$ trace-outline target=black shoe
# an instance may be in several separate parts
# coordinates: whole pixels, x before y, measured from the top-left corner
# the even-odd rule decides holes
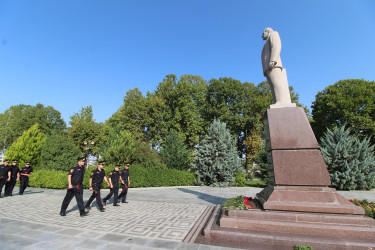
[[[61,216],[66,216],[66,213],[62,211],[60,213]]]
[[[88,214],[88,212],[84,211],[81,211],[80,214],[81,217],[89,215]]]
[[[125,200],[123,200],[122,203],[129,203]]]
[[[19,195],[23,195],[23,193],[19,193]]]
[[[112,206],[121,206],[119,204],[115,204]]]
[[[100,212],[105,212],[105,208],[100,208]]]
[[[103,199],[103,205],[106,206],[106,201],[107,200]]]
[[[13,196],[13,194],[8,195],[11,196]]]

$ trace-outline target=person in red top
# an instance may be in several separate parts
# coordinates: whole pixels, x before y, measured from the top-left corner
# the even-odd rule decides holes
[[[30,162],[26,162],[24,167],[21,169],[20,174],[20,184],[19,195],[23,195],[24,191],[28,186],[29,180],[29,176],[33,173],[33,169],[30,165]]]

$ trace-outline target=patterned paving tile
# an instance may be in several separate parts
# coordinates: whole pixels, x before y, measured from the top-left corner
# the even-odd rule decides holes
[[[65,194],[64,192],[60,192],[58,197],[55,193],[41,192],[27,194],[20,196],[16,195],[9,197],[0,200],[0,213],[3,218],[15,219],[20,221],[19,225],[11,225],[5,229],[8,233],[19,232],[22,223],[32,222],[37,224],[27,225],[43,232],[39,234],[33,234],[41,241],[46,241],[58,236],[49,232],[49,231],[57,233],[63,237],[78,235],[81,229],[89,230],[93,232],[93,236],[97,232],[113,233],[119,235],[134,236],[147,238],[181,242],[191,228],[205,209],[207,205],[187,204],[178,204],[163,202],[139,201],[130,201],[125,204],[120,203],[120,207],[115,207],[110,204],[106,205],[106,212],[103,213],[98,210],[94,201],[88,217],[79,217],[79,213],[77,208],[75,199],[72,200],[67,211],[67,216],[63,217],[59,216],[60,206]],[[87,247],[91,246],[89,241],[77,245],[77,247]],[[84,202],[88,199],[90,193],[86,192],[84,196]],[[59,227],[66,227],[66,229],[59,230]]]

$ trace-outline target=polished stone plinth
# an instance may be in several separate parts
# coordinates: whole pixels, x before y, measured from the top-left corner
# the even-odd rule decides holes
[[[351,214],[364,214],[364,210],[356,206],[339,195],[334,188],[328,188],[331,184],[329,174],[321,153],[316,139],[303,108],[297,107],[291,108],[268,109],[264,123],[265,127],[266,146],[269,153],[268,161],[269,167],[270,184],[256,196],[265,210],[285,211]]]

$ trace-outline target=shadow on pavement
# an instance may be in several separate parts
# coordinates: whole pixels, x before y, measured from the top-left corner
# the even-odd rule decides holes
[[[178,188],[178,190],[179,190],[186,193],[190,193],[196,195],[197,195],[198,198],[207,202],[209,202],[213,204],[223,204],[226,199],[226,198],[215,196],[214,196],[200,192],[195,191],[184,188]]]

